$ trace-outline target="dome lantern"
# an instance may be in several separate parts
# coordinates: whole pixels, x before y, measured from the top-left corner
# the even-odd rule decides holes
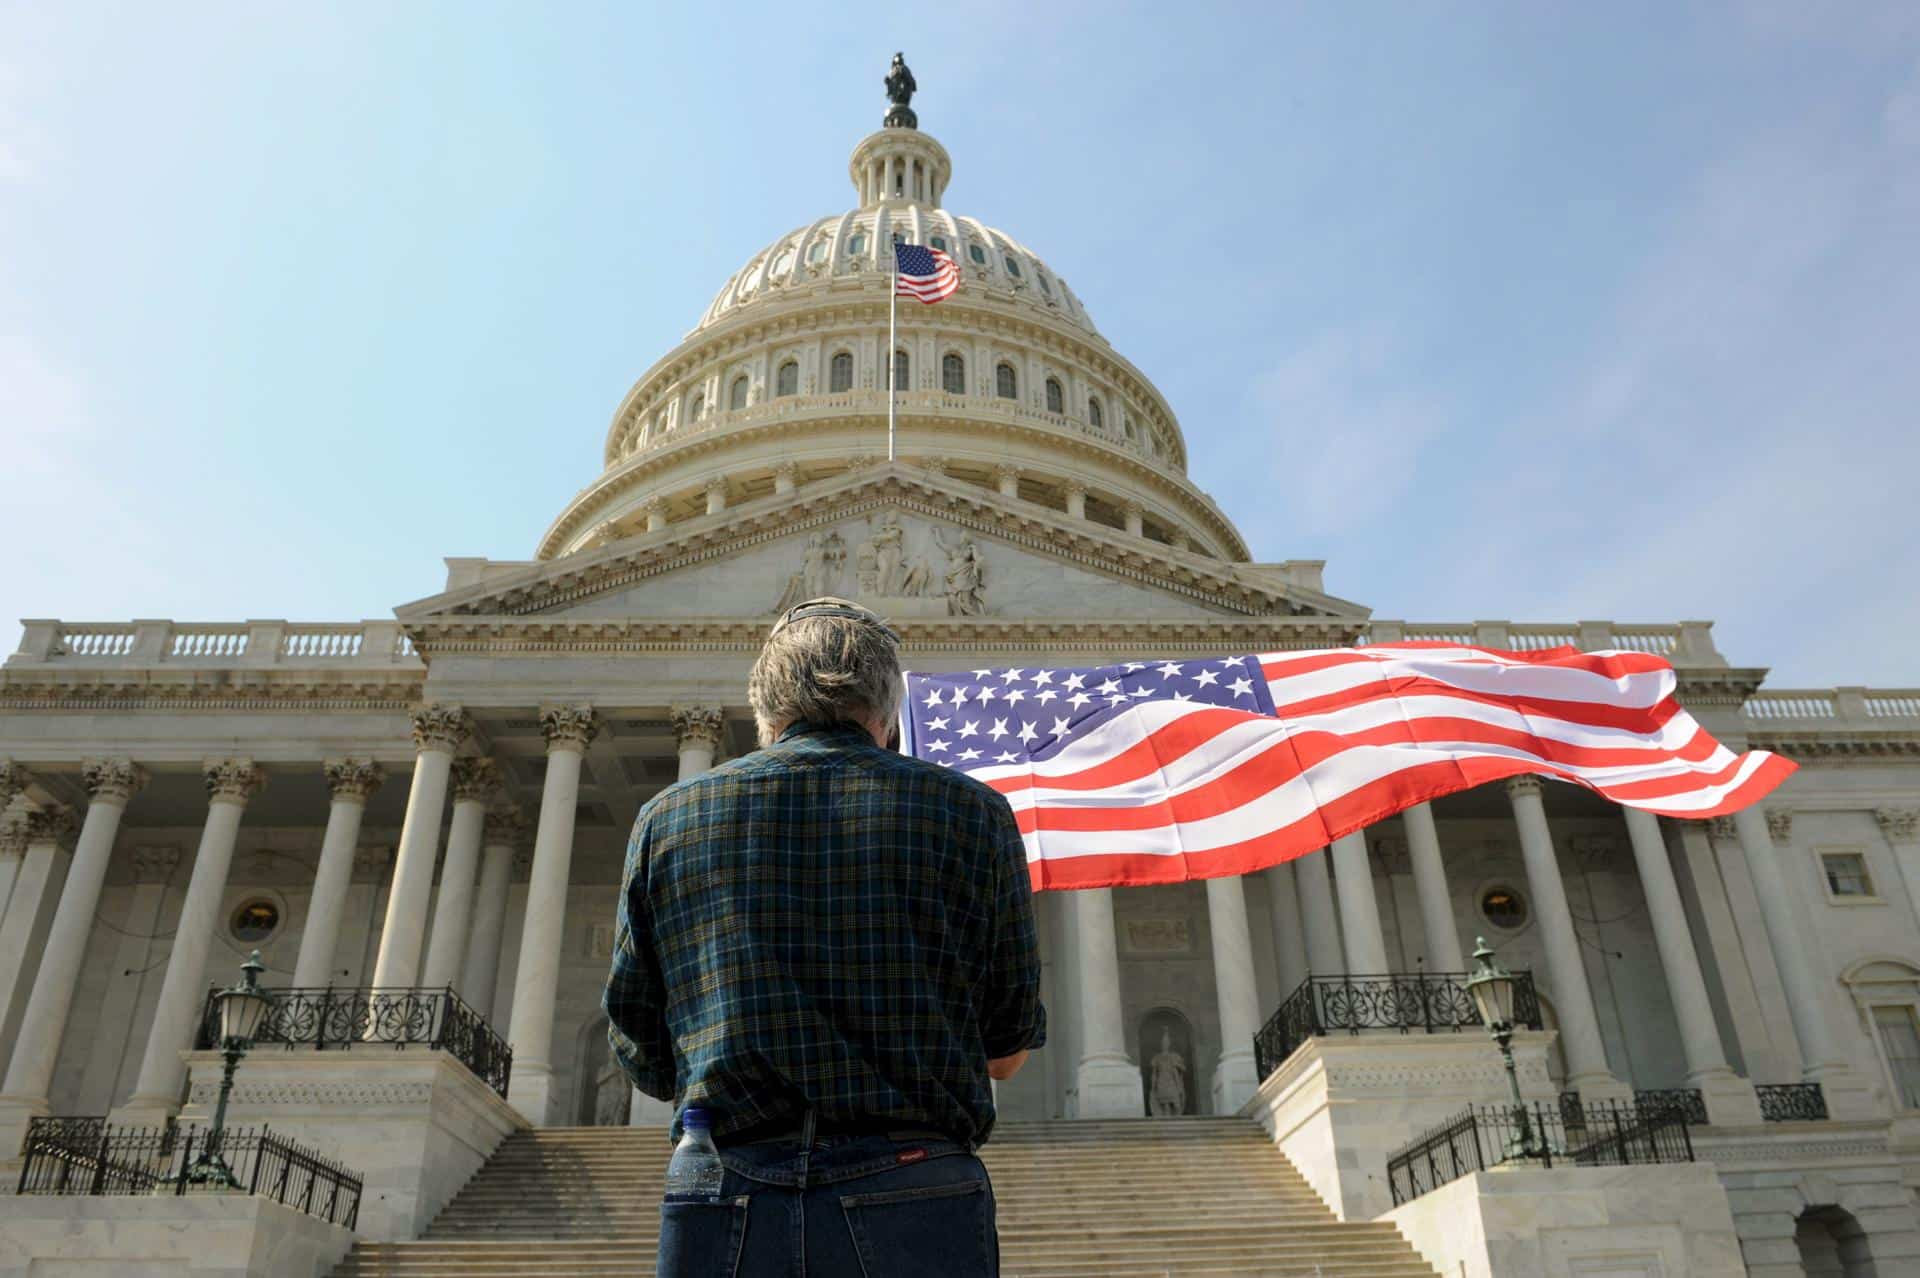
[[[855,149],[848,168],[862,209],[887,202],[911,203],[937,207],[951,175],[951,161],[941,144],[917,130],[917,116],[908,104],[918,87],[900,52],[895,54],[884,84],[891,105],[883,120],[883,129],[865,138]]]

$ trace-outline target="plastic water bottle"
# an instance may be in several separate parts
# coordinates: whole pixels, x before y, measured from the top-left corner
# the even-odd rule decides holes
[[[712,1200],[720,1197],[724,1168],[712,1137],[712,1113],[702,1108],[687,1108],[681,1115],[683,1135],[670,1161],[666,1176],[665,1193],[669,1198],[684,1201],[691,1199]]]

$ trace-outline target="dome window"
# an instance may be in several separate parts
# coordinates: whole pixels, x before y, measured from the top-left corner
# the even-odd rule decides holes
[[[780,277],[788,274],[793,264],[795,255],[793,249],[789,247],[778,255],[774,262],[772,273],[775,277]]]
[[[942,385],[945,392],[957,395],[966,394],[965,362],[963,357],[956,353],[950,353],[944,356],[942,363]]]
[[[1124,435],[1128,441],[1136,441],[1137,437],[1135,424],[1130,414],[1123,412],[1122,417]]]
[[[1017,399],[1017,379],[1013,365],[1002,361],[996,366],[995,373],[996,395],[1004,399]]]
[[[910,360],[907,351],[897,349],[894,354],[892,373],[889,389],[906,389],[911,387]]]
[[[842,392],[852,389],[853,367],[853,358],[851,353],[843,351],[834,355],[830,362],[830,375],[829,388],[830,392]]]
[[[776,375],[775,397],[787,397],[797,394],[798,386],[798,363],[793,360],[788,360],[779,365]]]
[[[1005,268],[1010,277],[1017,279],[1021,278],[1021,271],[1017,262],[1011,254],[1003,254],[1003,260]]]
[[[1096,397],[1089,397],[1088,404],[1088,419],[1091,426],[1097,430],[1104,430],[1103,410],[1100,400]]]
[[[930,238],[929,242],[931,247],[942,252],[949,252],[949,246],[948,241],[942,236],[935,235]]]
[[[728,410],[737,411],[747,407],[749,380],[744,374],[735,378],[729,390],[728,401]]]
[[[867,247],[867,238],[864,232],[858,232],[849,238],[847,245],[847,250],[850,256],[863,256]]]
[[[1049,377],[1045,385],[1046,407],[1049,412],[1059,414],[1064,413],[1064,394],[1062,385],[1057,378]]]
[[[687,416],[689,422],[699,421],[704,414],[705,406],[704,393],[696,392],[690,401]]]
[[[988,261],[986,253],[982,246],[978,244],[970,244],[968,250],[970,258],[975,264],[985,266]]]
[[[828,242],[822,240],[817,240],[807,249],[806,260],[810,265],[819,265],[826,261],[829,250]]]
[[[1043,293],[1050,298],[1052,297],[1052,290],[1047,278],[1044,273],[1036,272],[1036,279]]]

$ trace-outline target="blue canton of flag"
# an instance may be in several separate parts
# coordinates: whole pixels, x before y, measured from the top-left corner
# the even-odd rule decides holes
[[[1137,662],[1090,668],[1022,668],[982,669],[952,674],[907,673],[909,704],[903,707],[904,750],[918,757],[972,772],[1049,759],[1078,736],[1124,713],[1127,708],[1151,700],[1203,704],[1271,716],[1274,707],[1258,661],[1249,655],[1200,660]]]

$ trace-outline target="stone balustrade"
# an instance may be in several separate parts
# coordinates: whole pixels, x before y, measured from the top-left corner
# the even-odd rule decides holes
[[[1369,622],[1364,639],[1374,642],[1449,642],[1520,651],[1538,651],[1565,646],[1585,651],[1616,649],[1667,657],[1677,665],[1726,666],[1726,661],[1715,647],[1709,622],[1692,621],[1664,624],[1628,624],[1605,620],[1568,623],[1519,623],[1503,620],[1483,620],[1468,622],[1428,622],[1376,619]]]
[[[1920,724],[1920,689],[1870,689],[1859,687],[1843,687],[1832,689],[1786,689],[1757,691],[1745,704],[1745,717],[1756,725],[1831,728],[1863,727],[1888,728]]]
[[[37,619],[24,622],[21,645],[5,664],[19,666],[67,663],[83,666],[299,667],[420,667],[419,659],[397,622],[380,620],[345,623],[291,623],[274,619],[227,623],[187,623],[163,620],[120,622],[71,622]]]

